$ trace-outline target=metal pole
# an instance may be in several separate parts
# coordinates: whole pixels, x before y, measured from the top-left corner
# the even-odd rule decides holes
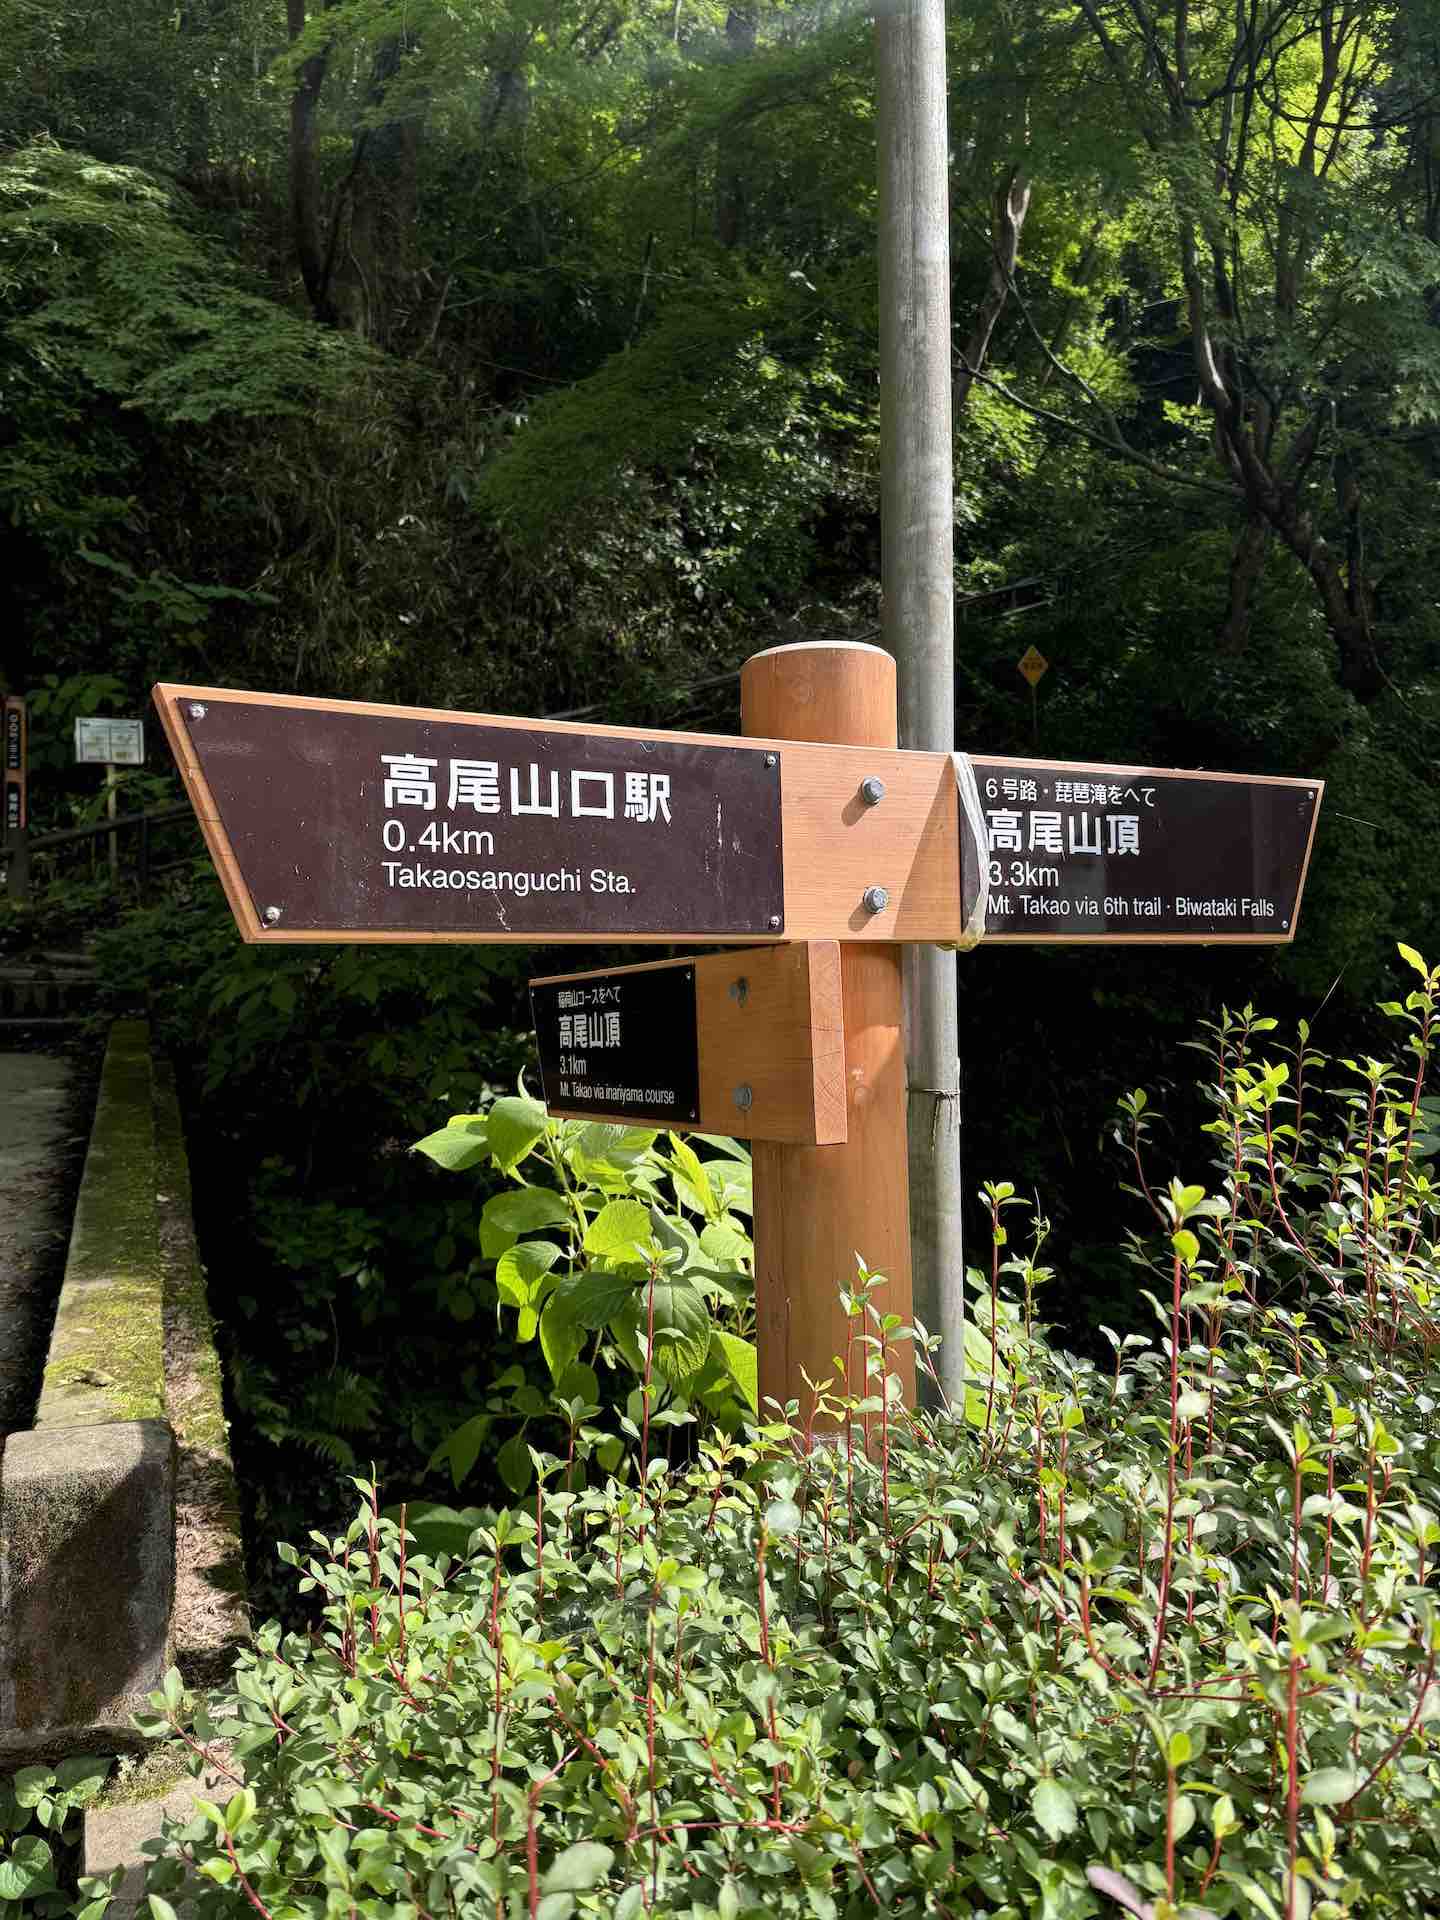
[[[953,500],[945,17],[943,0],[885,0],[877,16],[877,107],[880,185],[879,252],[883,634],[899,665],[900,744],[906,748],[951,751],[954,745]],[[938,1371],[953,1400],[962,1393],[964,1313],[956,958],[929,946],[909,946],[905,953],[910,1194],[915,1308],[927,1328],[944,1336]]]

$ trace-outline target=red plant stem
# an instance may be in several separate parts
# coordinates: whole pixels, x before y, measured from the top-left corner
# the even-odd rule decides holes
[[[369,1511],[367,1521],[368,1571],[369,1585],[372,1592],[378,1590],[380,1583],[378,1543],[378,1490],[372,1480],[370,1487]],[[373,1649],[379,1639],[379,1610],[377,1601],[372,1600],[368,1610],[370,1644]]]
[[[1292,1645],[1287,1682],[1286,1729],[1286,1748],[1288,1772],[1286,1806],[1288,1872],[1286,1892],[1285,1920],[1294,1920],[1295,1900],[1295,1878],[1298,1849],[1298,1825],[1300,1789],[1298,1763],[1298,1679],[1300,1663]]]
[[[652,1261],[650,1268],[647,1298],[647,1321],[645,1361],[642,1385],[643,1396],[640,1505],[639,1541],[643,1545],[646,1534],[647,1509],[646,1504],[649,1488],[649,1449],[651,1386],[653,1371],[654,1298],[657,1265]]]
[[[881,1447],[883,1536],[886,1543],[890,1544],[890,1457],[888,1403],[888,1352],[885,1329],[882,1318],[880,1340]]]
[[[408,1503],[402,1503],[400,1511],[400,1530],[397,1585],[398,1601],[399,1635],[398,1647],[400,1658],[404,1658],[407,1644],[406,1613],[407,1525]]]
[[[998,1278],[1000,1235],[998,1200],[991,1199],[992,1234],[992,1251],[990,1281],[990,1361],[985,1424],[984,1428],[987,1444],[991,1442],[992,1434],[991,1426],[997,1383],[998,1351]]]
[[[232,1835],[226,1830],[223,1834],[225,1848],[241,1888],[250,1905],[267,1920],[273,1920],[269,1910],[261,1900],[239,1865]]]
[[[1172,1301],[1170,1339],[1170,1423],[1165,1531],[1162,1552],[1162,1566],[1155,1641],[1147,1684],[1153,1687],[1158,1672],[1165,1640],[1174,1549],[1173,1525],[1176,1490],[1176,1467],[1178,1447],[1178,1404],[1179,1370],[1178,1346],[1182,1273],[1181,1257],[1176,1253],[1173,1258]]]
[[[1350,1810],[1399,1751],[1419,1723],[1434,1676],[1438,1653],[1433,1648],[1428,1658],[1420,1690],[1410,1717],[1401,1733],[1386,1751],[1356,1791],[1339,1810],[1341,1817],[1350,1818]]]
[[[1422,1018],[1417,1070],[1412,1092],[1398,1190],[1400,1205],[1404,1205],[1404,1193],[1418,1119],[1419,1105],[1426,1077],[1433,1017],[1428,1005]],[[1419,1214],[1417,1210],[1416,1223],[1412,1229],[1405,1257],[1407,1262],[1412,1257],[1419,1234]]]
[[[655,1671],[656,1630],[656,1596],[652,1595],[651,1604],[649,1608],[646,1713],[647,1767],[650,1813],[653,1821],[658,1813],[656,1789],[657,1782],[655,1729],[656,1720]],[[658,1895],[658,1834],[651,1834],[651,1905]]]
[[[1327,1510],[1321,1596],[1321,1604],[1328,1604],[1331,1581],[1334,1518],[1333,1505],[1335,1491],[1335,1458],[1337,1439],[1335,1409],[1332,1405],[1330,1424],[1330,1445],[1327,1462],[1327,1495],[1331,1510]]]
[[[492,1765],[492,1838],[499,1843],[499,1785],[503,1747],[502,1698],[502,1637],[499,1626],[499,1611],[501,1584],[501,1548],[497,1534],[494,1557],[490,1619],[490,1632],[494,1655],[494,1700],[495,1742]]]

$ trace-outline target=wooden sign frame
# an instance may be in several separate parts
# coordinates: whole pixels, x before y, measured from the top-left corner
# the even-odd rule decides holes
[[[962,830],[953,764],[947,754],[772,739],[599,726],[163,683],[154,689],[155,704],[243,939],[256,944],[448,943],[594,945],[599,937],[636,945],[705,942],[736,946],[784,941],[957,942],[963,930]],[[780,769],[784,907],[782,925],[767,933],[706,933],[683,927],[638,931],[498,929],[299,928],[267,923],[247,887],[223,820],[191,740],[186,708],[213,702],[350,714],[557,735],[734,748],[739,745],[775,754]],[[979,779],[989,770],[1043,766],[1080,775],[1102,772],[1128,780],[1150,776],[1284,787],[1314,792],[1314,809],[1289,927],[1282,932],[1125,933],[992,930],[979,945],[1281,945],[1294,941],[1324,782],[1112,763],[1055,761],[1044,757],[976,755],[971,760]]]
[[[633,1127],[661,1127],[800,1145],[839,1145],[848,1139],[840,945],[833,941],[816,941],[535,978],[531,986],[574,985],[680,969],[693,969],[699,1056],[699,1109],[697,1118],[642,1119],[589,1104],[570,1105],[547,1099],[547,1111],[560,1118],[608,1121]]]
[[[784,853],[784,925],[768,934],[714,936],[718,944],[860,938],[868,941],[953,940],[960,936],[959,831],[953,771],[946,755],[602,726],[161,683],[154,690],[155,705],[242,936],[255,944],[374,943],[595,944],[598,937],[622,939],[628,944],[672,944],[709,938],[686,929],[599,936],[592,927],[569,933],[543,932],[298,929],[264,923],[262,902],[252,900],[191,740],[185,707],[216,702],[370,715],[539,733],[771,750],[780,758]],[[866,805],[860,786],[871,776],[884,782],[887,797],[880,806]],[[874,914],[863,904],[866,890],[883,885],[890,896],[884,909]]]

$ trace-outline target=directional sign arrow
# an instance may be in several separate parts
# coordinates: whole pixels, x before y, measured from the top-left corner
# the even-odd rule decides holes
[[[162,684],[153,697],[244,938],[259,942],[460,941],[533,944],[800,941],[958,941],[976,900],[982,869],[990,889],[985,941],[1286,941],[1293,937],[1322,788],[1318,782],[974,757],[985,848],[959,804],[955,772],[948,755],[563,723]]]

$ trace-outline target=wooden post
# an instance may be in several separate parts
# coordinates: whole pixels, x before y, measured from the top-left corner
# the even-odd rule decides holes
[[[106,814],[112,828],[108,835],[108,861],[111,884],[117,883],[119,862],[118,837],[115,828],[117,813],[117,770],[115,764],[107,764],[105,770]]]
[[[902,1026],[901,946],[845,942],[841,950],[848,1139],[845,1144],[811,1147],[756,1142],[753,1149],[760,1401],[799,1399],[803,1422],[813,1402],[804,1380],[838,1379],[833,1357],[846,1355],[847,1324],[838,1294],[856,1278],[856,1254],[889,1282],[874,1296],[879,1311],[912,1318],[906,1128],[906,1078]],[[752,657],[741,670],[742,729],[747,736],[893,748],[897,738],[896,661],[880,648],[852,643],[813,643],[775,648]],[[911,1404],[914,1399],[914,1355],[907,1341],[890,1356]],[[862,1350],[856,1349],[852,1378],[855,1391],[863,1385]],[[896,876],[876,873],[873,884],[884,885]]]

